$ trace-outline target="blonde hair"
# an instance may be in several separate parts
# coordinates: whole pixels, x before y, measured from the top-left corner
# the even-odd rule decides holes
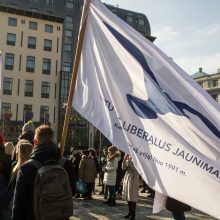
[[[29,141],[25,140],[20,140],[17,145],[18,150],[17,161],[17,162],[14,168],[13,167],[12,175],[15,176],[16,176],[19,169],[21,165],[25,162],[30,159],[33,148],[33,146]]]

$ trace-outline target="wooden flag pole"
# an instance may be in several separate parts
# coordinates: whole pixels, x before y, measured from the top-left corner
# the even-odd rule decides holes
[[[60,151],[61,155],[63,155],[65,146],[67,133],[68,129],[69,121],[71,115],[72,109],[72,104],[74,93],[76,82],[78,69],[80,61],[81,54],[83,43],[86,27],[87,22],[88,12],[91,0],[84,0],[84,4],[81,21],[81,24],[78,37],[77,47],[76,52],[73,69],[71,81],[70,86],[68,99],[65,116],[62,134]]]

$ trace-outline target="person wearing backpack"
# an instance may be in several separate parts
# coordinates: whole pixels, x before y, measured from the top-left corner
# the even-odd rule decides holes
[[[12,212],[12,220],[19,220],[67,220],[73,214],[73,203],[72,198],[73,190],[73,186],[75,182],[75,177],[71,162],[61,156],[56,145],[54,144],[53,139],[54,134],[52,129],[47,125],[41,125],[35,130],[34,143],[35,143],[33,151],[31,155],[31,159],[21,165],[17,175]]]

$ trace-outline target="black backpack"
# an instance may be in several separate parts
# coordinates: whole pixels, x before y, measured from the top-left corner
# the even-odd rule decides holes
[[[35,219],[39,220],[65,220],[69,219],[69,217],[73,215],[73,209],[72,192],[68,175],[66,171],[63,167],[64,164],[67,159],[62,156],[59,161],[50,160],[43,164],[36,160],[31,159],[31,164],[38,169],[37,173],[35,177],[34,186],[34,205],[33,203]]]

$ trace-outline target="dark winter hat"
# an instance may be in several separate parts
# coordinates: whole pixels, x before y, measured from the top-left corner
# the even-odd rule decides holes
[[[4,135],[0,134],[0,144],[3,144],[4,140],[3,136]]]
[[[22,133],[24,133],[30,131],[34,132],[34,126],[32,121],[31,120],[29,121],[25,124],[24,125],[22,129]]]

